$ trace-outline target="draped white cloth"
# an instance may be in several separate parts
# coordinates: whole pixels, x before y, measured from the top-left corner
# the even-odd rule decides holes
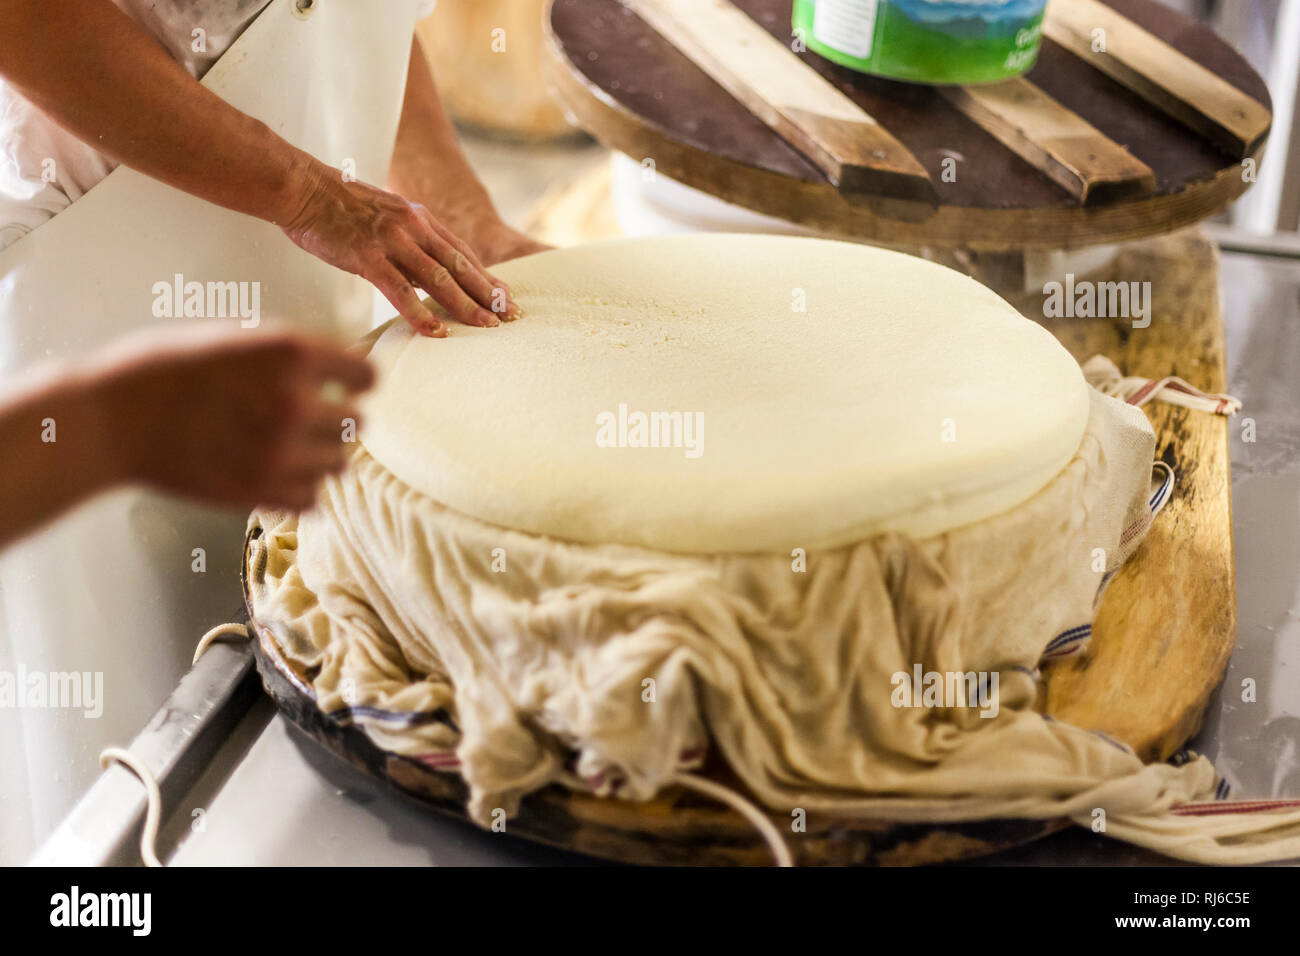
[[[1144,764],[1127,748],[1098,734],[1046,719],[1033,710],[1037,665],[1051,639],[1091,622],[1100,585],[1138,545],[1150,521],[1151,429],[1141,411],[1094,392],[1088,429],[1073,461],[1037,495],[1010,512],[921,541],[891,534],[806,556],[806,564],[785,554],[678,555],[620,546],[579,545],[496,527],[448,509],[408,487],[360,449],[345,474],[328,482],[320,508],[302,518],[258,514],[267,569],[253,589],[256,617],[274,631],[282,656],[307,677],[321,709],[357,722],[379,746],[445,766],[452,751],[471,790],[470,814],[485,823],[497,807],[514,814],[522,796],[553,781],[619,798],[648,799],[716,747],[753,797],[772,810],[914,821],[1068,817],[1089,826],[1104,812],[1108,833],[1188,859],[1243,862],[1300,852],[1300,814],[1202,819],[1169,813],[1177,805],[1214,799],[1219,777],[1203,757],[1180,767]],[[982,676],[988,697],[924,699],[927,673]],[[1281,843],[1263,840],[1258,831],[1288,825]],[[443,709],[457,728],[421,718]]]

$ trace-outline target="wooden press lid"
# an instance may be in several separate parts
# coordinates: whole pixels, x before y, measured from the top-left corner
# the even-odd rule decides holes
[[[657,171],[726,200],[826,232],[903,245],[964,246],[983,249],[1060,248],[1119,241],[1172,230],[1211,215],[1247,189],[1270,122],[1266,85],[1248,63],[1210,29],[1154,0],[1053,0],[1037,65],[1024,79],[988,87],[930,87],[883,80],[836,65],[811,52],[791,52],[791,0],[734,0],[735,7],[809,69],[900,144],[904,158],[888,157],[901,168],[914,159],[935,191],[927,198],[887,177],[875,185],[858,175],[847,189],[835,186],[835,166],[771,116],[743,91],[744,56],[719,65],[705,43],[690,56],[690,31],[675,30],[670,12],[679,0],[555,0],[547,22],[554,55],[551,77],[566,108],[602,142],[639,160],[651,159]],[[1088,49],[1089,23],[1104,23],[1110,48],[1102,55]],[[701,0],[698,9],[734,13],[723,0]],[[1083,143],[1075,135],[1081,127],[1097,138]]]

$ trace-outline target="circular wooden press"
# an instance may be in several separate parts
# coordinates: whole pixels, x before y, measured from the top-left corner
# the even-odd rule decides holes
[[[1084,653],[1044,666],[1039,701],[1043,713],[1128,743],[1144,760],[1167,760],[1196,732],[1231,653],[1237,629],[1225,419],[1171,405],[1147,406],[1157,435],[1157,455],[1177,471],[1177,489],[1138,549],[1108,587],[1094,622],[1092,641]],[[602,798],[552,786],[528,796],[507,826],[508,833],[608,860],[641,864],[696,865],[768,865],[773,861],[767,846],[742,815],[693,792],[673,787],[648,803]],[[1104,352],[1125,368],[1166,369],[1219,390],[1223,375],[1222,323],[1218,311],[1215,249],[1186,231],[1167,239],[1124,248],[1118,261],[1125,274],[1153,284],[1153,315],[1178,317],[1138,332],[1108,319],[1071,320],[1053,329],[1077,358]],[[245,597],[252,626],[254,657],[265,688],[283,714],[309,737],[348,763],[434,810],[464,818],[468,792],[459,775],[380,749],[358,728],[321,711],[311,691],[308,674],[297,672],[280,654],[275,633],[255,615],[249,584],[265,571],[265,554],[250,546],[261,529],[254,526],[244,558]],[[918,824],[809,817],[804,832],[788,833],[789,817],[773,815],[798,863],[904,865],[938,863],[981,856],[1043,837],[1070,825],[1064,820],[995,820],[964,823]],[[702,773],[744,791],[723,762],[714,760]]]
[[[1150,285],[1149,325],[1137,329],[1128,318],[1045,318],[1042,291],[1004,293],[1022,312],[1048,326],[1079,360],[1105,353],[1128,375],[1178,375],[1211,392],[1226,388],[1216,249],[1194,231],[1170,232],[1214,213],[1244,191],[1269,127],[1269,99],[1262,80],[1210,30],[1152,0],[1051,0],[1041,59],[1028,77],[991,87],[938,89],[869,78],[789,48],[791,0],[787,0],[554,0],[546,16],[553,83],[567,112],[604,143],[651,169],[719,198],[830,235],[976,257],[1149,239],[1122,245],[1109,268],[1114,277]],[[1160,457],[1178,472],[1175,494],[1138,551],[1107,589],[1087,652],[1044,668],[1040,704],[1046,714],[1127,742],[1144,760],[1166,760],[1196,732],[1233,647],[1236,626],[1226,419],[1172,405],[1148,405]],[[552,787],[527,797],[508,832],[598,857],[634,863],[767,865],[771,854],[752,826],[738,814],[693,793],[672,789],[648,804],[604,799]],[[802,834],[774,815],[799,863],[921,864],[975,857],[1032,840],[1067,826],[1066,821],[1001,820],[933,825],[809,818]],[[267,689],[293,723],[337,755],[434,809],[463,817],[466,793],[460,777],[378,749],[362,732],[321,713],[301,676],[287,670],[270,631],[254,619],[254,654]],[[589,182],[542,205],[533,219],[542,234],[578,241],[609,236],[607,184]],[[779,101],[797,87],[801,105],[825,103],[822,119]],[[1092,53],[1096,29],[1103,30],[1109,53]],[[736,787],[724,764],[707,773]],[[684,28],[675,14],[685,8],[698,17]]]
[[[547,22],[554,91],[575,120],[606,145],[704,193],[825,233],[896,245],[956,247],[978,250],[1058,249],[1123,241],[1170,231],[1216,213],[1247,188],[1271,120],[1266,85],[1242,57],[1207,28],[1153,0],[1051,0],[1038,64],[1026,77],[988,86],[938,87],[900,83],[861,74],[792,47],[790,0],[553,0]]]

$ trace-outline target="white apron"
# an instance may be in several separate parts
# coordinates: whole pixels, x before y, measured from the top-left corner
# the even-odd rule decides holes
[[[129,743],[185,670],[197,637],[211,624],[229,619],[240,605],[237,571],[245,516],[211,511],[140,490],[122,490],[83,506],[52,528],[0,555],[0,676],[26,684],[22,701],[0,701],[0,864],[23,862],[99,772],[97,754],[104,746]],[[121,166],[65,211],[0,254],[0,377],[50,358],[78,356],[143,325],[187,320],[153,318],[154,284],[161,281],[259,282],[262,317],[282,317],[318,330],[358,335],[370,325],[372,294],[367,284],[300,251],[274,226],[209,204]],[[418,0],[273,0],[201,81],[221,97],[333,167],[354,166],[357,179],[383,184],[395,142]],[[62,686],[61,696],[42,705],[37,684]],[[70,686],[93,695],[102,674],[100,701],[74,701]],[[73,672],[84,677],[59,684],[51,675]],[[207,570],[196,570],[196,549],[203,549]]]

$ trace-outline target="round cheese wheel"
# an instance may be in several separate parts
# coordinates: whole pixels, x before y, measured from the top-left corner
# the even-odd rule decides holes
[[[886,530],[926,537],[1015,508],[1057,475],[1078,449],[1088,418],[1087,388],[1077,364],[1053,336],[967,276],[920,259],[853,243],[783,236],[705,234],[612,241],[532,255],[495,268],[525,311],[523,319],[488,330],[453,325],[447,339],[414,337],[399,319],[374,344],[381,381],[366,403],[362,440],[371,455],[404,482],[451,508],[492,524],[573,541],[622,544],[687,553],[783,551],[844,545]]]

